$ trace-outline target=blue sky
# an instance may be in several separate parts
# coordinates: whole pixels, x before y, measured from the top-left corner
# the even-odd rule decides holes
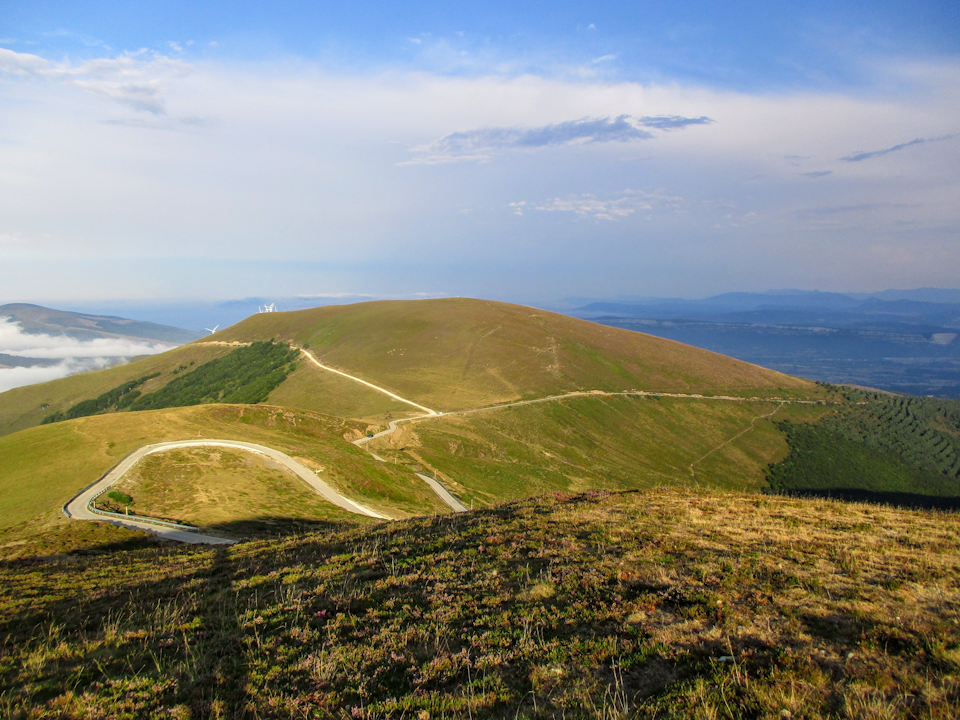
[[[0,260],[6,269],[0,302],[304,294],[467,295],[533,301],[566,296],[659,295],[684,296],[779,287],[838,290],[957,285],[960,255],[960,12],[957,2],[789,3],[258,3],[0,2]]]

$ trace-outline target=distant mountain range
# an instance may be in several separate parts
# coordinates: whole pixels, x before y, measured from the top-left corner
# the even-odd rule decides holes
[[[124,362],[131,357],[153,354],[190,342],[202,336],[198,333],[175,327],[111,316],[102,316],[57,310],[30,304],[0,304],[0,391],[19,386],[53,379],[67,375]]]
[[[606,316],[696,320],[722,322],[797,324],[806,326],[896,328],[906,325],[927,327],[931,332],[960,330],[960,290],[927,288],[909,291],[890,290],[872,294],[848,294],[802,291],[774,291],[763,293],[727,293],[697,300],[666,298],[631,298],[589,301],[567,310],[567,314],[588,319]]]
[[[788,290],[759,293],[727,293],[702,299],[624,297],[611,300],[567,298],[565,314],[612,326],[636,330],[701,347],[795,375],[828,382],[860,384],[896,392],[954,398],[960,395],[960,290],[923,288],[914,290],[890,290],[874,293],[834,293]]]
[[[31,304],[20,303],[0,305],[0,318],[7,318],[19,324],[23,332],[30,334],[43,334],[64,336],[83,341],[98,339],[132,339],[177,344],[185,344],[201,337],[201,333],[170,326],[112,316],[103,316],[57,310]]]

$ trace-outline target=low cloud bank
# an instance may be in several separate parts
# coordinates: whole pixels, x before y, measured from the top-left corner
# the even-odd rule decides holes
[[[174,348],[176,344],[117,338],[102,338],[90,340],[80,340],[63,335],[31,334],[24,332],[20,324],[8,318],[0,318],[0,353],[21,357],[53,359],[113,357],[130,357],[139,355],[154,354]]]
[[[132,357],[159,353],[174,348],[175,344],[106,338],[83,341],[65,336],[26,333],[19,324],[8,318],[0,318],[0,353],[15,357],[45,359],[60,359],[59,363],[51,365],[24,367],[0,368],[0,392],[27,385],[50,381],[78,373],[90,371],[125,363]]]
[[[73,374],[106,368],[127,362],[127,358],[113,358],[99,357],[97,358],[67,359],[55,365],[43,366],[4,368],[0,369],[0,393],[14,388],[56,380]]]

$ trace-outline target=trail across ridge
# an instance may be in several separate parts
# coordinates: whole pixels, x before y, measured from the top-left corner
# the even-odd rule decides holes
[[[300,351],[312,362],[318,367],[322,369],[336,374],[371,388],[396,400],[414,407],[422,411],[429,416],[438,415],[438,412],[400,396],[384,388],[354,376],[321,363],[308,351],[301,348]]]
[[[737,440],[755,427],[758,420],[770,418],[783,406],[784,402],[780,402],[777,407],[766,414],[757,416],[753,418],[748,426],[735,435],[729,438],[707,452],[689,465],[689,470],[692,478],[696,483],[696,467],[708,457],[721,449],[727,445]]]
[[[607,391],[593,390],[591,391],[574,391],[558,395],[468,409],[451,411],[398,419],[389,422],[387,429],[370,436],[353,441],[355,445],[362,446],[375,439],[386,436],[394,432],[399,424],[404,423],[418,422],[436,417],[446,417],[484,412],[533,404],[549,402],[579,397],[625,396],[683,398],[708,401],[733,402],[778,402],[778,408],[784,404],[818,404],[813,400],[785,399],[777,397],[770,398],[689,394],[632,390],[628,391]]]
[[[135,516],[130,517],[104,513],[93,508],[92,502],[114,484],[140,460],[146,455],[178,448],[211,446],[230,447],[264,455],[280,463],[303,480],[328,501],[350,512],[380,519],[390,519],[340,494],[297,461],[277,450],[256,444],[229,440],[200,439],[167,442],[144,446],[132,452],[99,480],[82,491],[63,507],[64,514],[75,519],[107,521],[117,525],[152,532],[167,539],[190,543],[229,544],[231,540],[189,531],[186,527]],[[358,439],[353,443],[361,447],[373,440],[395,432],[399,424],[455,415],[463,415],[579,397],[625,396],[685,398],[709,401],[744,402],[778,402],[778,408],[787,403],[816,404],[816,401],[767,398],[638,391],[576,391],[545,397],[442,413],[402,397],[382,387],[322,363],[307,350],[300,348],[300,352],[319,368],[356,382],[421,411],[422,415],[390,421],[386,429],[371,436]],[[468,510],[442,486],[433,479],[417,473],[455,513]],[[723,444],[731,442],[753,428],[758,417],[749,427]],[[690,471],[695,475],[695,467],[705,456],[691,464]]]

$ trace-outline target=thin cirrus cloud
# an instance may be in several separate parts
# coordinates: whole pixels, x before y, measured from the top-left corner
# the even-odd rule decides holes
[[[177,59],[143,51],[128,53],[112,58],[99,58],[74,65],[68,62],[56,63],[36,55],[0,48],[0,75],[27,81],[39,80],[59,83],[75,87],[89,93],[103,97],[136,110],[157,115],[166,114],[162,92],[162,78],[169,76],[182,76],[190,71],[189,65]]]
[[[636,213],[646,214],[657,209],[676,208],[683,204],[685,198],[658,193],[628,190],[622,192],[619,197],[604,199],[591,194],[584,194],[563,199],[556,198],[531,205],[537,211],[571,213],[578,219],[591,219],[611,221],[627,218]],[[510,203],[515,215],[522,215],[527,206],[525,201]]]
[[[624,114],[616,117],[583,118],[533,128],[513,127],[482,128],[451,133],[427,145],[414,148],[420,157],[402,164],[434,164],[466,160],[481,161],[489,160],[495,152],[523,149],[536,149],[553,146],[588,143],[631,142],[655,138],[652,130],[667,131],[682,129],[692,125],[708,125],[714,121],[705,116],[691,118],[679,116],[652,116],[636,117]]]
[[[884,149],[875,151],[862,151],[840,158],[843,162],[857,162],[894,153],[913,146],[953,139],[956,135],[946,135],[933,138],[919,138]]]

